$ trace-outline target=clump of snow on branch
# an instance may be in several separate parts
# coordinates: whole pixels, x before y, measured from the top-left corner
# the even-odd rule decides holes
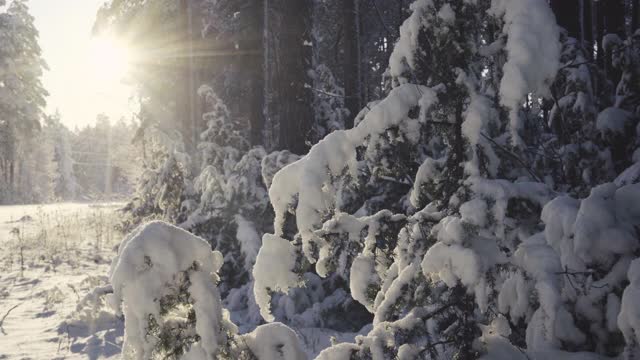
[[[240,336],[241,341],[247,346],[255,357],[260,360],[296,360],[305,359],[306,356],[300,344],[300,341],[296,333],[288,327],[280,323],[273,323],[260,326],[250,333],[245,335]]]
[[[152,222],[138,228],[122,245],[110,278],[114,292],[110,302],[117,312],[125,315],[125,341],[123,347],[124,354],[131,352],[139,358],[149,358],[158,345],[159,339],[150,335],[153,325],[161,328],[165,325],[172,326],[172,319],[163,316],[163,298],[172,295],[171,290],[173,286],[186,291],[188,301],[195,316],[195,332],[198,340],[190,345],[188,351],[194,359],[206,359],[217,355],[226,340],[228,329],[234,328],[224,317],[220,297],[216,284],[218,280],[216,273],[222,265],[222,255],[218,252],[212,252],[207,242],[183,230],[162,222]]]
[[[263,240],[253,271],[253,275],[255,280],[254,289],[254,293],[257,304],[260,306],[260,311],[263,317],[268,321],[273,321],[274,318],[270,310],[270,292],[275,291],[280,291],[287,292],[289,288],[295,287],[300,284],[300,280],[293,271],[296,264],[296,249],[290,242],[275,235],[265,234]],[[275,263],[274,259],[279,259]]]
[[[327,274],[324,258],[330,254],[329,249],[331,245],[313,233],[322,227],[322,216],[330,211],[340,200],[336,194],[324,190],[330,185],[333,177],[345,174],[354,179],[358,177],[357,147],[366,142],[370,151],[375,151],[377,142],[381,141],[386,129],[395,125],[408,129],[416,119],[409,119],[407,115],[410,109],[420,104],[424,111],[436,101],[435,92],[429,88],[406,84],[393,89],[388,97],[373,107],[355,128],[348,130],[339,130],[330,134],[311,149],[308,155],[296,162],[289,165],[276,174],[269,191],[270,199],[275,212],[275,236],[283,235],[285,221],[290,211],[295,210],[297,227],[301,234],[303,252],[310,263],[316,263],[316,269],[320,275]],[[280,288],[285,290],[295,284],[294,280],[289,276],[279,278],[285,282],[278,283],[278,277],[265,279],[268,283],[264,284],[256,278],[256,289],[273,289]],[[257,290],[258,303],[263,309],[269,306],[269,295],[262,290]],[[294,267],[288,262],[293,256],[293,244],[288,246],[284,263],[283,270],[290,270]],[[265,257],[271,252],[261,250],[256,263],[270,261]],[[264,241],[268,239],[276,244],[270,236],[265,236]],[[254,270],[254,277],[262,271]],[[267,245],[263,243],[263,249],[269,249]],[[277,243],[289,241],[281,239]],[[319,255],[314,254],[317,247]],[[267,319],[271,318],[266,311]]]
[[[518,112],[528,93],[536,93],[543,96],[549,94],[549,88],[559,68],[559,57],[561,49],[559,40],[559,29],[556,23],[554,15],[546,1],[540,0],[493,0],[490,12],[495,16],[504,18],[504,26],[503,31],[507,36],[506,50],[508,55],[508,59],[503,68],[504,73],[500,86],[501,104],[510,109],[510,122],[512,141],[514,145],[522,145],[522,140],[519,132],[525,127]]]

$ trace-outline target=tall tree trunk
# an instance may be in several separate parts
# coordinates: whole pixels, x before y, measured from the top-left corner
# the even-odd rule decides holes
[[[579,14],[579,0],[551,0],[551,6],[556,17],[557,23],[567,31],[569,36],[575,38],[579,39],[580,33],[580,23],[581,25]]]
[[[178,62],[181,86],[182,88],[181,94],[177,94],[177,114],[175,114],[177,121],[179,121],[184,144],[188,153],[192,155],[196,154],[197,138],[196,134],[197,129],[195,115],[196,117],[195,75],[193,51],[193,11],[190,0],[180,0],[180,12],[179,27],[183,60]]]
[[[597,64],[601,69],[605,69],[605,59],[606,57],[602,45],[602,37],[606,34],[605,21],[605,13],[603,1],[593,1],[593,8],[594,30],[595,28],[594,40],[596,43],[596,47],[597,57],[596,55]]]
[[[249,107],[250,137],[252,145],[264,145],[264,116],[263,112],[264,100],[264,79],[265,75],[263,69],[264,47],[264,43],[261,35],[264,30],[264,19],[263,12],[265,0],[253,1],[253,4],[249,10],[252,14],[248,17],[255,23],[251,23],[251,35],[249,38],[248,48],[256,53],[249,55],[247,66],[247,70],[252,74],[251,79],[251,85],[249,89]]]
[[[633,0],[632,5],[632,15],[631,28],[633,32],[634,32],[640,29],[640,0]]]
[[[345,124],[347,128],[353,127],[353,120],[360,110],[362,105],[360,59],[359,36],[359,0],[343,0],[344,38],[343,44],[344,48],[344,76],[345,104],[350,113]]]
[[[600,35],[615,34],[623,38],[625,37],[625,0],[608,0],[604,6],[604,32]],[[620,71],[612,66],[612,54],[608,53],[604,53],[605,57],[605,73],[607,77],[612,83],[615,86],[620,79],[621,74]],[[604,3],[601,0],[600,3]]]
[[[603,1],[601,0],[600,3],[603,3],[604,15],[604,20],[605,34],[618,34],[621,38],[625,36],[625,0],[611,0]]]
[[[593,0],[581,0],[582,4],[582,27],[583,35],[582,33],[583,46],[588,49],[590,54],[593,54],[593,44],[594,40],[593,33],[593,10],[592,12],[593,3],[592,5]]]
[[[9,182],[8,180],[10,194],[12,194],[16,193],[15,180],[15,162],[14,160],[10,160],[9,165]]]
[[[311,18],[312,5],[311,0],[268,0],[265,9],[265,120],[268,124],[267,133],[268,143],[282,149],[286,149],[299,154],[305,153],[308,148],[305,141],[309,132],[313,118],[312,97],[310,86],[311,80],[308,71],[311,67],[312,57],[311,36]]]

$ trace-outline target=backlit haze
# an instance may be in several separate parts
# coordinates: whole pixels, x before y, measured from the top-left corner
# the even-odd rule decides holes
[[[97,10],[105,0],[30,0],[29,6],[35,18],[36,25],[40,32],[40,44],[43,50],[43,55],[49,67],[43,78],[44,85],[50,94],[47,107],[49,113],[53,113],[56,109],[60,111],[63,122],[72,129],[95,123],[97,114],[103,113],[109,116],[112,122],[124,117],[130,119],[135,102],[131,100],[131,87],[123,84],[122,80],[128,68],[127,51],[116,39],[105,36],[96,38],[91,33]]]

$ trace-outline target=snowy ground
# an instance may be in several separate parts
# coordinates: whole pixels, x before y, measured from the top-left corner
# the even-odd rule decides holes
[[[0,360],[11,359],[19,360],[98,359],[120,359],[123,330],[123,324],[104,303],[97,303],[85,296],[93,289],[107,284],[107,274],[112,259],[115,254],[114,248],[123,237],[115,228],[119,220],[118,204],[69,204],[17,206],[0,206]],[[332,337],[340,341],[353,341],[355,334],[349,333],[343,334],[326,329],[306,328],[296,329],[310,359],[329,345]]]
[[[76,359],[119,358],[122,327],[117,319],[102,319],[96,322],[89,321],[76,311],[77,302],[94,287],[105,283],[114,245],[120,241],[121,235],[113,228],[118,220],[118,204],[55,204],[36,206],[0,206],[0,339],[0,359]]]

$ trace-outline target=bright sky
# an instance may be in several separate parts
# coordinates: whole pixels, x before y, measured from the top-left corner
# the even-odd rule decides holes
[[[114,122],[124,116],[130,120],[133,107],[131,99],[131,89],[120,81],[125,65],[123,52],[113,41],[95,40],[90,34],[97,10],[105,0],[30,0],[29,5],[40,33],[40,44],[50,69],[44,76],[44,85],[50,94],[48,101],[48,112],[54,112],[57,108],[61,113],[63,122],[72,129],[95,123],[96,117],[99,113],[106,113]]]

